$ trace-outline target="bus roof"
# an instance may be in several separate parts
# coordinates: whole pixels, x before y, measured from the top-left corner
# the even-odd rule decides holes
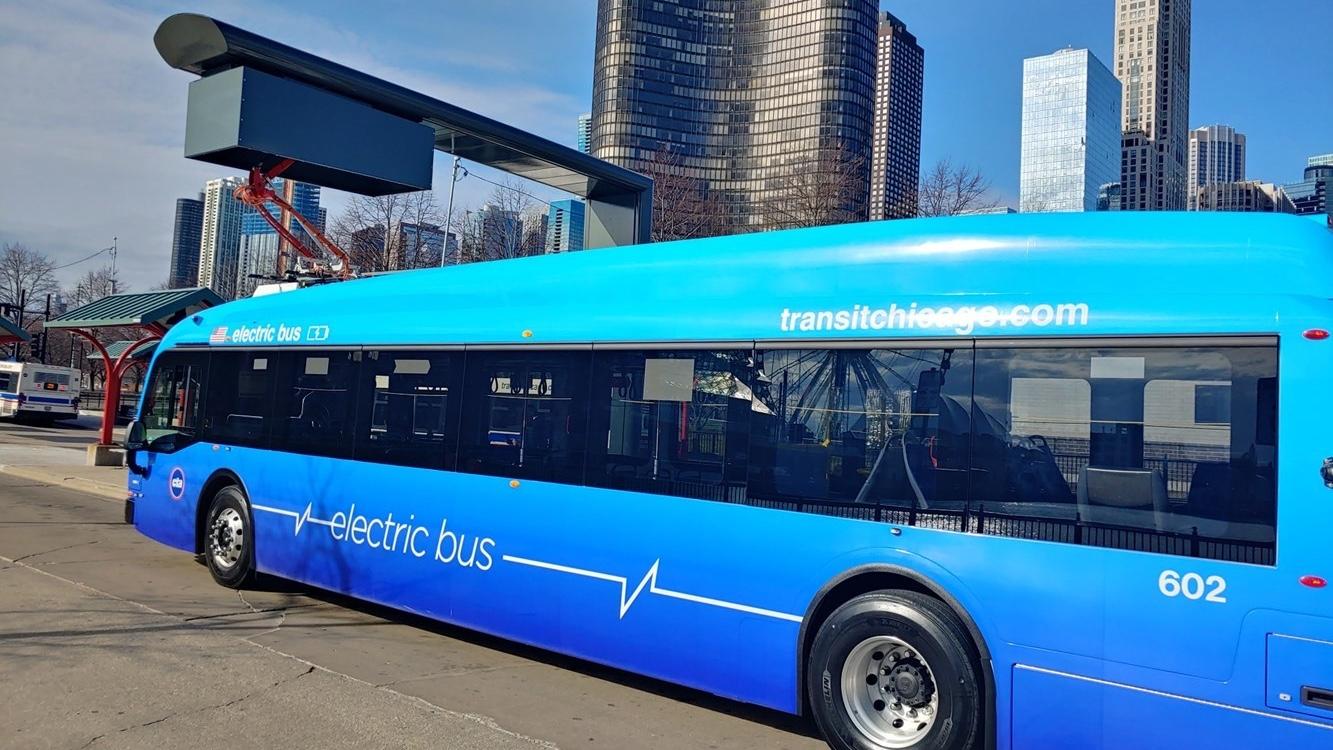
[[[1333,293],[1333,232],[1304,216],[1234,213],[1127,213],[1122,212],[977,216],[885,221],[597,250],[382,275],[231,303],[201,312],[172,329],[167,342],[234,345],[493,344],[779,340],[792,339],[1060,335],[1163,335],[1205,333],[1275,333],[1283,323],[1322,315],[1325,326]]]

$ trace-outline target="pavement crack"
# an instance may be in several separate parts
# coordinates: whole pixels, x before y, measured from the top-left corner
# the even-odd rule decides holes
[[[237,590],[236,593],[241,602],[252,612],[256,614],[262,614],[268,612],[277,612],[279,615],[278,623],[268,630],[246,637],[246,640],[262,637],[273,633],[279,630],[285,623],[290,605],[279,607],[269,608],[262,610],[257,608],[244,598],[243,591]]]
[[[96,544],[99,540],[93,540],[82,542],[59,547],[42,551],[32,553],[15,558],[10,561],[12,563],[18,563],[31,558],[41,556],[68,549]]]
[[[118,729],[114,733],[119,734],[149,727],[160,724],[178,717],[199,714],[228,708],[300,679],[315,672],[316,667],[311,665],[304,671],[296,675],[282,679],[260,688],[251,691],[239,697],[222,703],[174,712],[160,718]],[[81,750],[90,747],[99,740],[105,738],[109,732],[92,738],[82,746]]]

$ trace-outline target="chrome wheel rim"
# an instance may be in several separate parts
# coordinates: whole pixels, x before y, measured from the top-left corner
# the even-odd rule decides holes
[[[211,560],[220,568],[227,569],[234,567],[241,560],[245,542],[245,523],[243,515],[233,508],[228,507],[221,510],[214,518],[210,528],[209,540]]]
[[[844,707],[852,723],[863,736],[880,748],[907,748],[919,742],[929,733],[939,714],[939,693],[929,665],[917,650],[899,638],[891,636],[874,636],[863,641],[850,652],[843,665],[841,679]]]

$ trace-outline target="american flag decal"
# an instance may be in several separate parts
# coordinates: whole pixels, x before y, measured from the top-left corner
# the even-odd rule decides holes
[[[228,326],[219,326],[213,330],[209,338],[209,342],[214,344],[219,343],[225,343],[227,340],[228,330]]]

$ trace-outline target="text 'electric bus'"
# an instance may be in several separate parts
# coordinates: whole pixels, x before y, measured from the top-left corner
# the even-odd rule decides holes
[[[1333,460],[1328,378],[1333,361],[1333,230],[1300,216],[1052,214],[881,222],[595,251],[380,276],[227,304],[178,323],[158,348],[130,443],[132,520],[144,535],[203,557],[217,582],[238,587],[257,571],[748,702],[811,715],[833,748],[1112,747],[1333,747]]]

